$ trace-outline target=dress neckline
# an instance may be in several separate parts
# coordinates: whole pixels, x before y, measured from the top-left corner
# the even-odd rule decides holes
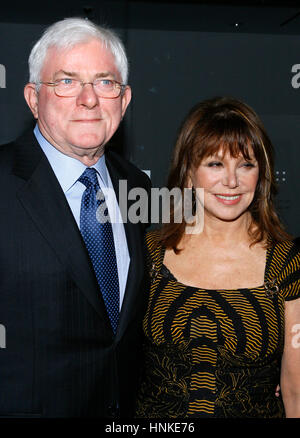
[[[162,246],[161,247],[159,259],[159,265],[158,270],[163,274],[167,275],[170,280],[174,281],[183,286],[187,288],[195,289],[205,291],[221,291],[228,292],[232,291],[232,292],[241,290],[245,291],[262,290],[266,290],[266,285],[269,280],[268,276],[271,258],[272,248],[269,244],[266,253],[265,265],[264,274],[264,282],[262,285],[255,287],[247,287],[249,288],[242,287],[237,289],[233,288],[229,289],[221,288],[217,288],[213,289],[200,287],[198,286],[188,285],[179,281],[164,263],[164,258],[166,250],[166,247]]]

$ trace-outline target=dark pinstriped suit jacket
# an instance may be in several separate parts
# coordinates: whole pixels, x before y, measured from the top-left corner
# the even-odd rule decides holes
[[[0,147],[0,187],[2,194],[0,204],[0,323],[6,328],[6,348],[0,348],[0,416],[33,417],[104,417],[117,415],[117,406],[120,406],[121,416],[130,416],[132,412],[135,386],[138,375],[142,319],[145,305],[145,275],[143,241],[144,225],[125,223],[125,228],[131,260],[118,331],[114,339],[105,307],[89,258],[77,226],[62,190],[43,152],[31,132],[12,143]],[[122,159],[117,154],[107,151],[106,156],[107,165],[117,194],[119,179],[127,179],[129,191],[132,187],[143,187],[149,192],[150,186],[148,177],[131,164]]]

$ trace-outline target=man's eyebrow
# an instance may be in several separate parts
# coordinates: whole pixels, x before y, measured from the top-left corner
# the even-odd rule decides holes
[[[75,72],[69,72],[62,69],[56,72],[55,71],[54,77],[56,77],[62,74],[66,76],[71,77],[79,78],[79,73]],[[97,73],[94,77],[96,78],[107,77],[113,77],[115,80],[115,74],[109,71],[103,71],[105,72],[101,72]]]
[[[107,77],[111,76],[111,77],[115,78],[115,76],[112,72],[108,71],[103,71],[105,72],[97,73],[95,76],[95,78]]]
[[[60,70],[56,72],[55,71],[54,77],[55,77],[61,74],[72,77],[77,77],[79,76],[78,73],[74,72],[69,72],[64,70]]]

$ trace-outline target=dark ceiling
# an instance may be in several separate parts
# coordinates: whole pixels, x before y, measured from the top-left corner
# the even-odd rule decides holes
[[[59,19],[72,16],[84,16],[101,23],[106,23],[114,27],[127,28],[182,30],[192,30],[218,32],[235,32],[279,34],[300,34],[300,0],[294,1],[257,0],[247,1],[201,1],[197,0],[183,1],[176,0],[168,1],[110,0],[74,0],[70,1],[56,0],[46,3],[40,1],[32,0],[23,5],[18,2],[8,1],[0,6],[0,22],[13,23],[33,23],[48,24]]]

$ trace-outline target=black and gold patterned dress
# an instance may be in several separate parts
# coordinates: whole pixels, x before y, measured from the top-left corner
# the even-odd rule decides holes
[[[157,243],[157,233],[152,231],[147,236],[146,240],[148,251],[151,281],[150,297],[143,325],[145,337],[145,363],[144,374],[139,391],[136,416],[149,418],[178,417],[284,417],[284,409],[281,397],[275,397],[275,389],[280,380],[280,366],[284,342],[284,301],[300,298],[300,257],[299,248],[292,242],[288,241],[273,245],[267,252],[264,286],[251,289],[227,290],[208,290],[185,285],[177,281],[169,270],[162,264],[165,250]]]

